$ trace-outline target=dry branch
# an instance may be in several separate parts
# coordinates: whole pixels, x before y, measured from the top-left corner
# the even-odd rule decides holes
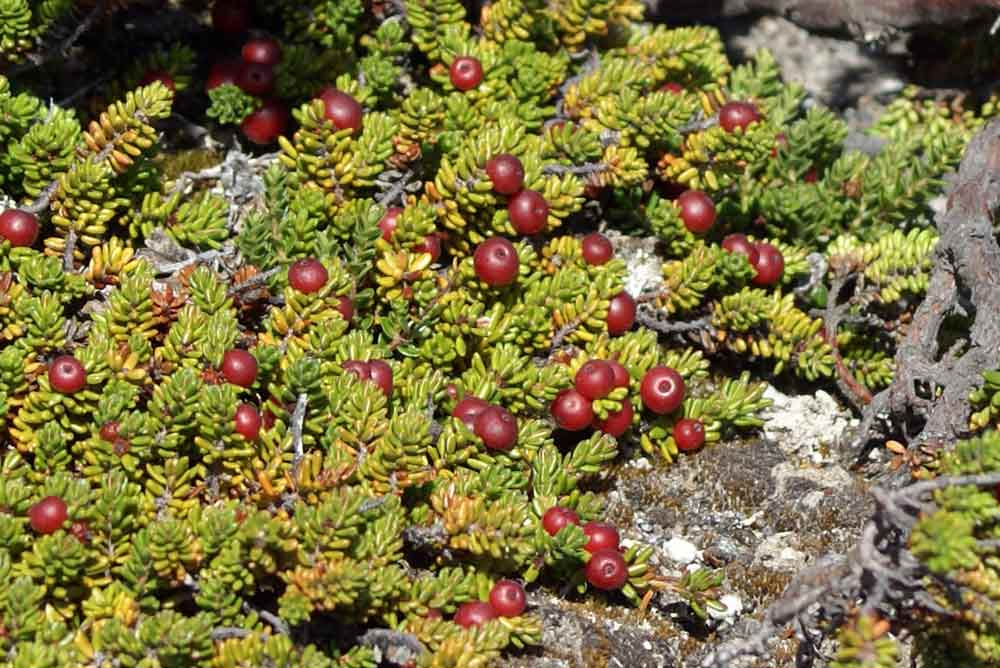
[[[921,447],[934,450],[967,436],[970,414],[969,393],[981,384],[983,372],[1000,366],[1000,267],[1000,249],[994,232],[993,213],[1000,204],[1000,120],[994,120],[974,137],[967,148],[945,212],[935,220],[940,235],[926,297],[916,311],[907,334],[897,349],[895,378],[890,386],[873,397],[865,410],[849,456],[859,461],[866,456],[873,440],[901,432],[911,449]]]

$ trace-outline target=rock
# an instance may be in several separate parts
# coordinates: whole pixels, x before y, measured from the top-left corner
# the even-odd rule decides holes
[[[812,395],[788,396],[770,386],[765,390],[764,397],[773,401],[772,406],[761,413],[761,418],[765,420],[764,431],[765,437],[775,442],[782,451],[789,455],[796,454],[818,463],[824,460],[821,448],[836,449],[844,439],[847,431],[859,422],[841,408],[829,393],[819,390]]]
[[[771,570],[792,573],[798,572],[807,562],[807,554],[791,546],[797,542],[795,532],[787,531],[777,533],[765,539],[757,548],[755,555],[755,562]]]
[[[904,87],[889,61],[874,54],[855,42],[812,34],[788,20],[778,17],[764,17],[754,23],[744,35],[734,34],[731,42],[741,58],[750,58],[760,47],[770,50],[781,69],[784,80],[800,83],[810,95],[823,104],[836,107],[853,101],[860,96],[896,92]]]
[[[700,558],[700,552],[694,544],[682,538],[674,537],[669,540],[664,546],[664,550],[669,558],[676,563],[682,565],[686,565],[691,563]]]
[[[728,625],[733,623],[738,616],[742,613],[743,605],[741,598],[734,594],[725,594],[718,599],[718,602],[725,606],[725,610],[719,610],[709,607],[707,610],[708,615],[713,619],[719,621],[721,625]]]

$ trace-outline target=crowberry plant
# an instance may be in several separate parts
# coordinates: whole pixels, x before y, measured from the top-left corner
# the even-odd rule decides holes
[[[400,665],[464,667],[505,663],[505,652],[541,642],[543,618],[524,608],[524,585],[548,597],[574,587],[580,600],[608,589],[607,606],[642,605],[664,588],[707,622],[710,601],[740,584],[705,567],[675,574],[635,532],[626,508],[607,524],[605,488],[624,471],[642,485],[652,473],[623,465],[639,451],[665,465],[690,466],[716,443],[755,434],[767,405],[765,381],[792,376],[882,409],[889,430],[913,392],[876,393],[903,377],[895,355],[929,322],[918,317],[925,294],[949,282],[934,279],[936,257],[960,258],[962,247],[937,232],[929,204],[973,135],[1000,109],[995,100],[903,94],[868,130],[883,147],[873,155],[849,148],[846,123],[783,79],[767,52],[733,65],[717,29],[642,24],[642,4],[488,2],[474,17],[456,2],[173,2],[165,15],[127,2],[0,2],[0,251],[0,668],[89,664],[370,666],[402,656]],[[914,534],[895,532],[932,582],[984,583],[973,600],[991,606],[991,494],[970,490],[899,506],[927,509]],[[996,423],[998,375],[970,373],[960,392],[947,372],[934,377],[919,409],[972,402],[972,415],[953,419],[961,430],[986,430]],[[996,664],[991,618],[921,609],[893,631],[927,619],[949,654]],[[946,337],[955,357],[996,347],[955,345],[983,316],[962,261],[954,260],[956,298]],[[833,606],[843,656],[860,656],[888,642],[881,625]],[[959,208],[990,230],[989,209],[976,202]],[[127,42],[168,26],[170,39]],[[945,456],[918,473],[927,477],[949,466]],[[961,475],[996,458],[954,465]],[[912,449],[897,463],[920,467]]]

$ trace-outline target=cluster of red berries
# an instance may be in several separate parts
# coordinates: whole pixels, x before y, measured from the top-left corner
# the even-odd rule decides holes
[[[522,614],[526,608],[527,603],[525,590],[521,584],[515,581],[507,579],[503,579],[496,582],[489,593],[489,601],[472,601],[462,604],[455,613],[453,622],[464,628],[479,626],[498,617],[516,617]],[[440,617],[440,612],[434,611],[427,616]]]
[[[37,216],[29,212],[18,209],[8,209],[0,213],[0,238],[5,239],[14,247],[31,247],[37,239],[40,227]]]
[[[508,196],[507,209],[511,224],[519,234],[526,235],[537,234],[543,230],[548,219],[549,207],[543,195],[537,191],[523,188],[525,173],[523,165],[517,157],[508,153],[503,153],[490,158],[485,165],[485,171],[493,186],[493,190],[499,194]]]
[[[341,363],[341,367],[347,372],[354,374],[360,380],[370,382],[377,386],[387,398],[391,395],[393,387],[393,374],[391,366],[383,360],[377,359],[368,361],[354,360],[347,360]]]
[[[766,287],[776,284],[781,278],[784,268],[784,257],[780,250],[772,244],[765,242],[751,242],[744,234],[734,233],[725,237],[722,242],[722,248],[731,253],[738,253],[744,255],[755,270],[755,275],[752,281],[756,286]]]
[[[598,419],[593,410],[592,402],[605,397],[613,390],[620,387],[628,388],[631,380],[630,375],[623,365],[614,360],[591,359],[582,365],[575,375],[574,386],[559,393],[550,405],[550,411],[558,426],[566,431],[579,431],[591,427],[619,438],[631,424],[634,412],[628,398],[623,399],[621,408],[603,420]]]
[[[317,292],[325,286],[329,277],[328,273],[322,262],[314,258],[306,258],[295,262],[288,269],[288,284],[295,290],[304,294],[309,294]],[[337,309],[345,321],[350,322],[354,315],[354,305],[351,299],[345,296],[339,296]]]
[[[593,521],[585,523],[582,529],[588,540],[584,549],[591,554],[584,570],[584,574],[590,586],[607,591],[621,589],[629,579],[628,566],[621,553],[619,531],[612,525],[604,522]],[[579,525],[581,519],[573,510],[560,506],[554,506],[546,511],[542,518],[542,526],[550,536],[554,536],[567,525]]]
[[[432,232],[424,237],[422,241],[410,249],[417,253],[428,253],[431,257],[431,262],[437,262],[441,254],[441,234],[438,232]],[[399,217],[405,210],[400,207],[389,207],[378,223],[381,234],[383,240],[388,241],[391,239],[397,227]]]
[[[111,420],[104,423],[101,427],[99,434],[102,440],[112,444],[112,451],[117,456],[123,456],[130,448],[130,442],[119,434],[120,424],[118,421]]]
[[[606,322],[610,334],[619,335],[629,330],[634,323],[637,309],[636,302],[625,290],[613,296],[610,301]],[[593,266],[603,265],[613,257],[614,251],[613,246],[608,238],[599,232],[587,234],[581,241],[581,249],[583,258],[586,263]]]
[[[675,412],[681,405],[685,396],[686,388],[683,378],[675,369],[664,365],[659,365],[648,370],[641,381],[640,393],[644,406],[656,415],[664,415]],[[704,444],[705,438],[704,426],[699,419],[683,418],[674,423],[673,436],[678,449],[682,451],[695,451]]]
[[[282,54],[280,44],[273,39],[264,37],[250,39],[241,47],[241,58],[217,62],[210,70],[205,87],[206,92],[225,83],[235,84],[249,95],[261,98],[263,104],[241,121],[241,130],[248,140],[259,145],[271,144],[288,129],[289,112],[285,104],[271,96],[275,82],[275,66],[281,62]],[[361,130],[364,110],[351,95],[327,85],[316,96],[323,101],[325,115],[338,130],[351,129],[353,133]],[[213,10],[213,27],[218,31],[231,34],[242,34],[249,28],[251,4],[245,0],[226,0],[215,3]]]
[[[765,242],[751,242],[744,234],[734,233],[726,236],[722,242],[722,247],[730,253],[738,253],[744,255],[755,270],[755,275],[751,282],[762,287],[774,285],[780,280],[784,267],[784,258],[779,249],[772,244]],[[716,211],[713,200],[701,190],[686,190],[678,196],[676,202],[680,209],[680,217],[686,228],[694,234],[703,235],[713,227],[716,219]]]
[[[457,402],[452,411],[451,416],[460,420],[480,438],[488,449],[503,451],[511,450],[517,442],[518,434],[518,421],[511,413],[501,406],[495,405],[474,396],[467,396]]]
[[[241,57],[217,62],[210,69],[205,86],[206,92],[224,84],[234,84],[250,95],[261,98],[262,104],[258,109],[245,117],[241,124],[241,130],[246,138],[255,144],[266,145],[271,143],[288,128],[289,111],[281,101],[271,97],[275,81],[274,67],[281,61],[281,46],[272,38],[254,38],[244,43],[241,50]]]

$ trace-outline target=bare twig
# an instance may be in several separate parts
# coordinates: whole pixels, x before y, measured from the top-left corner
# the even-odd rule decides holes
[[[68,272],[72,272],[74,267],[74,254],[77,241],[77,233],[71,228],[68,233],[66,240],[62,258],[64,271]]]
[[[182,261],[167,264],[163,264],[157,267],[157,273],[160,274],[170,275],[191,265],[203,262],[209,262],[219,257],[222,253],[217,250],[210,250],[195,254]]]
[[[807,297],[809,293],[822,283],[822,281],[827,272],[827,264],[823,255],[814,251],[807,256],[807,260],[810,266],[810,275],[808,281],[804,284],[795,288],[794,292],[798,297],[803,298]]]
[[[270,277],[278,273],[282,270],[279,266],[266,271],[255,274],[231,287],[228,291],[229,295],[237,294],[245,290],[257,287],[267,281]]]
[[[291,427],[293,451],[293,463],[292,467],[293,477],[297,477],[299,467],[304,456],[303,435],[304,421],[308,403],[308,395],[304,392],[298,395],[295,408],[293,412],[291,423]]]
[[[212,630],[211,635],[212,640],[217,641],[225,640],[235,638],[244,638],[252,634],[251,632],[245,629],[234,627],[219,627]]]
[[[557,164],[551,164],[543,166],[542,170],[543,174],[552,175],[562,175],[571,174],[579,176],[588,176],[594,174],[602,173],[611,169],[611,166],[605,163],[586,163],[582,165],[573,165],[569,166]]]
[[[27,62],[11,69],[8,75],[9,79],[37,68],[58,57],[64,58],[69,55],[69,50],[93,25],[105,10],[106,0],[98,0],[90,11],[67,38],[52,48],[40,54],[31,54],[26,57]]]
[[[21,207],[22,210],[35,214],[39,214],[49,206],[51,198],[57,189],[60,181],[56,179],[49,183],[46,187],[32,203]]]
[[[708,318],[699,318],[688,321],[675,321],[667,320],[667,314],[655,308],[648,303],[641,303],[638,307],[636,317],[637,322],[659,333],[670,335],[705,331],[712,332],[713,328]]]
[[[850,304],[838,304],[837,299],[845,284],[851,276],[845,273],[838,273],[833,279],[826,307],[823,314],[823,338],[831,348],[837,373],[835,380],[844,397],[851,401],[854,408],[860,413],[862,407],[871,402],[872,395],[852,374],[844,362],[837,343],[837,333],[840,323]]]
[[[416,660],[427,651],[423,644],[413,635],[389,629],[369,629],[359,639],[360,643],[374,648],[381,653],[381,659],[399,666],[413,665]]]
[[[267,622],[277,633],[284,635],[290,635],[290,628],[286,622],[276,615],[266,610],[256,611],[260,618]]]

